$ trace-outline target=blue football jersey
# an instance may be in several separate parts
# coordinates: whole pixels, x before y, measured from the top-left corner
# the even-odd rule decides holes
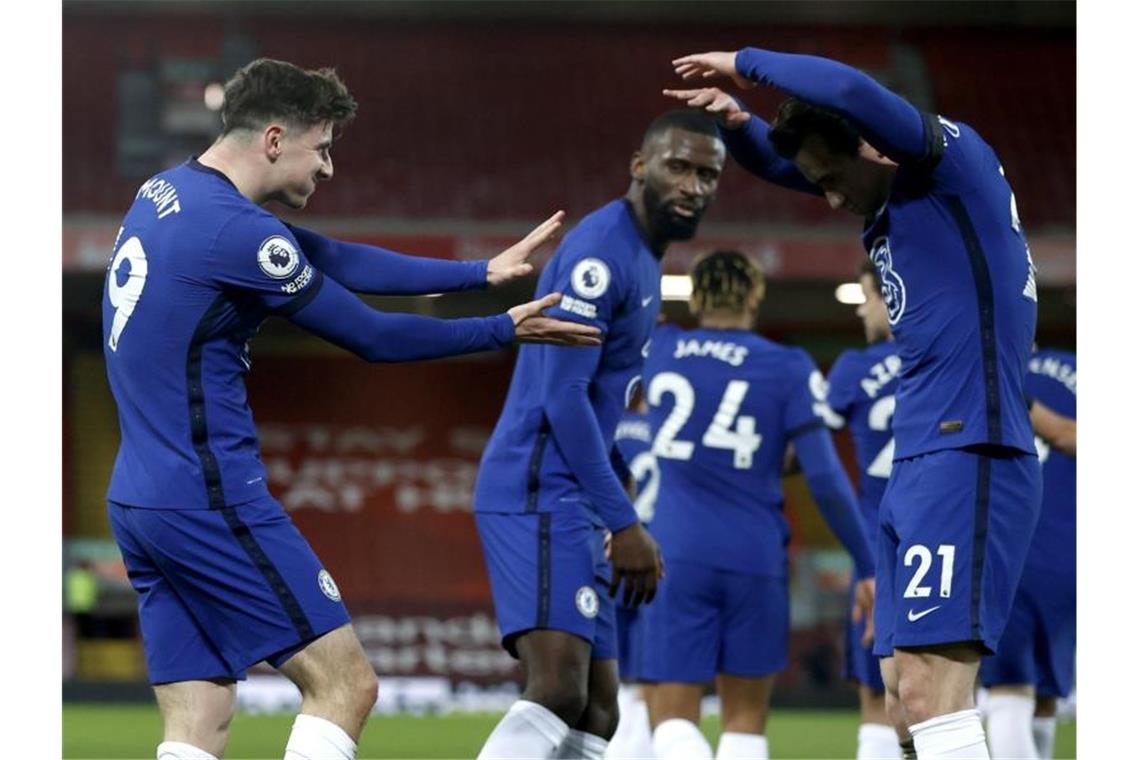
[[[214,508],[239,504],[267,495],[266,475],[242,378],[251,367],[247,343],[269,313],[289,313],[302,307],[319,288],[321,273],[311,266],[291,232],[278,218],[251,202],[222,174],[193,160],[157,175],[142,185],[121,226],[107,273],[103,299],[103,346],[110,387],[117,402],[122,438],[107,497],[122,504],[156,508]]]
[[[903,163],[899,168],[887,204],[865,227],[862,242],[880,274],[890,322],[902,363],[893,424],[897,459],[976,444],[996,444],[1033,454],[1033,437],[1024,400],[1024,380],[1035,328],[1037,311],[1035,271],[1018,215],[1015,199],[994,150],[968,125],[928,116],[931,149],[926,161]]]
[[[652,439],[649,418],[647,413],[629,411],[620,419],[615,435],[615,444],[634,482],[634,507],[640,521],[645,525],[653,520],[655,502],[659,489],[660,474],[652,450]]]
[[[1029,560],[1032,564],[1047,563],[1057,568],[1070,568],[1075,571],[1076,500],[1076,459],[1050,447],[1042,439],[1037,439],[1038,454],[1042,464],[1043,494],[1041,514]],[[1029,362],[1026,380],[1027,394],[1060,415],[1076,419],[1077,408],[1076,389],[1077,379],[1075,354],[1064,351],[1047,349],[1036,352]]]
[[[594,349],[528,345],[520,348],[504,407],[482,457],[475,488],[474,509],[480,512],[524,513],[587,509],[612,531],[634,523],[637,517],[610,461],[616,427],[641,372],[645,350],[660,307],[660,261],[645,240],[629,202],[620,198],[587,215],[565,238],[539,278],[535,298],[557,291],[564,295],[560,304],[547,312],[551,316],[597,326],[603,331],[603,346]]]
[[[862,349],[845,351],[837,358],[828,376],[828,405],[837,416],[828,420],[833,427],[847,427],[851,432],[854,443],[859,476],[858,480],[860,509],[866,534],[873,537],[878,531],[878,509],[889,478],[895,453],[895,443],[891,425],[896,403],[895,398],[901,363],[894,341],[883,341]]]
[[[825,382],[809,355],[801,349],[783,346],[745,330],[682,329],[665,324],[655,331],[646,363],[644,379],[654,440],[653,449],[661,474],[652,532],[659,542],[663,556],[739,572],[779,576],[786,575],[786,549],[790,529],[783,514],[782,475],[786,445],[798,432],[824,424],[820,415],[826,403]]]

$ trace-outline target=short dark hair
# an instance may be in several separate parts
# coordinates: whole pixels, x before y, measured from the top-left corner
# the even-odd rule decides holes
[[[661,114],[652,121],[645,132],[642,141],[642,147],[647,146],[654,138],[670,129],[679,129],[720,139],[715,120],[706,113],[691,109],[674,109]]]
[[[789,98],[782,103],[768,133],[768,138],[779,155],[790,160],[800,151],[806,138],[812,135],[818,135],[832,152],[853,156],[857,154],[861,136],[852,124],[840,115],[830,110],[815,106],[795,98]]]
[[[697,314],[714,309],[723,308],[741,314],[746,308],[749,295],[764,282],[763,274],[757,265],[748,257],[736,250],[716,250],[697,259],[691,268],[692,292],[690,303],[692,311]]]
[[[355,115],[357,104],[333,68],[306,70],[287,62],[261,57],[239,69],[225,85],[222,110],[223,135],[242,129],[260,129],[276,120],[306,128],[331,121],[337,129],[348,123]]]

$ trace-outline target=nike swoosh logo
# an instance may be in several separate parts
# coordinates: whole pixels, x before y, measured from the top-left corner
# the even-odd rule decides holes
[[[939,609],[943,605],[937,605],[937,606],[924,610],[916,614],[913,610],[908,610],[907,616],[908,622],[915,622],[929,614]]]
[[[644,307],[649,305],[653,301],[654,297],[651,295],[641,300],[641,306]]]

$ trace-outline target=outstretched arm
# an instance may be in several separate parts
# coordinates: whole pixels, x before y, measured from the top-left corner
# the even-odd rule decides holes
[[[487,287],[487,261],[455,261],[402,254],[381,247],[332,239],[307,229],[287,224],[314,267],[354,292],[381,295],[417,295],[460,291]]]
[[[370,362],[392,362],[422,360],[502,348],[514,341],[555,343],[563,345],[597,346],[600,342],[599,331],[589,326],[542,317],[541,310],[557,303],[558,294],[513,308],[506,313],[494,316],[446,320],[407,314],[389,314],[372,309],[334,280],[317,275],[318,280],[310,284],[305,294],[286,303],[276,311],[300,326]]]
[[[526,261],[531,254],[554,235],[562,224],[565,214],[560,210],[534,229],[522,240],[488,261],[461,262],[406,255],[375,246],[336,240],[303,228],[287,225],[311,263],[323,272],[354,292],[382,295],[415,295],[461,291],[500,284],[531,273],[534,267]]]
[[[718,52],[689,55],[673,61],[676,70],[684,79],[728,76],[774,87],[814,105],[836,111],[850,120],[868,143],[898,163],[919,161],[929,157],[933,140],[941,136],[915,107],[859,70],[834,60],[815,56],[782,53],[754,48],[744,48],[734,53]]]

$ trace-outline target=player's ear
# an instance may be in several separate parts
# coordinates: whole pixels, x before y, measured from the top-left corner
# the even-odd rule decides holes
[[[630,174],[632,179],[639,184],[644,182],[647,169],[646,162],[646,157],[642,155],[641,151],[637,151],[631,156],[630,169]]]
[[[272,124],[263,131],[263,147],[267,156],[271,162],[275,162],[280,156],[282,152],[282,143],[284,132],[284,128],[280,125],[276,124]]]

